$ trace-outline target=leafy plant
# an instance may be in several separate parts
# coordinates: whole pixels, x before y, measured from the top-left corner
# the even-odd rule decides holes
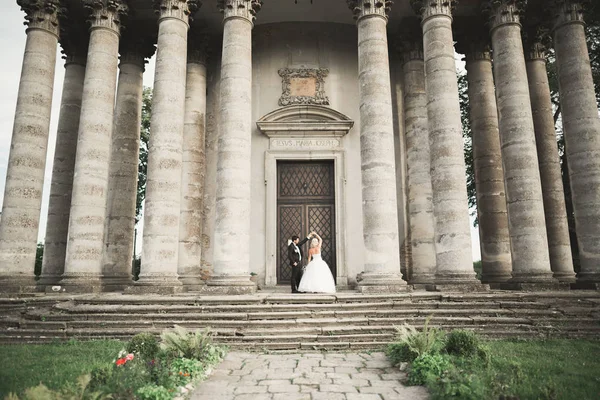
[[[450,354],[465,357],[470,357],[478,354],[480,343],[479,339],[474,332],[465,330],[453,330],[448,335],[446,339],[445,350]]]
[[[172,361],[170,369],[171,375],[174,379],[177,386],[183,386],[192,380],[199,377],[203,376],[205,369],[204,365],[201,361],[193,359],[181,358],[177,358]]]
[[[144,360],[148,361],[156,358],[159,351],[159,346],[158,342],[156,338],[153,334],[147,333],[141,333],[136,335],[128,342],[127,347],[127,352],[136,354],[140,356]]]
[[[423,385],[429,381],[431,381],[441,377],[444,372],[450,368],[450,362],[447,355],[425,353],[416,358],[411,365],[411,366],[408,376],[408,381],[409,385]]]
[[[173,357],[177,357],[201,360],[211,355],[212,343],[212,335],[208,328],[203,331],[198,330],[194,332],[190,332],[186,328],[176,325],[172,331],[168,330],[164,331],[161,335],[161,348],[164,352]]]
[[[403,326],[394,326],[396,333],[396,340],[398,344],[406,343],[407,349],[402,350],[402,354],[412,357],[410,353],[414,353],[417,357],[426,354],[431,354],[438,353],[444,345],[443,341],[444,333],[439,329],[430,327],[429,323],[432,317],[430,315],[426,320],[422,331],[420,332],[414,327],[405,323]]]
[[[389,344],[386,350],[386,354],[391,361],[394,366],[402,362],[411,362],[419,355],[415,352],[414,352],[406,342],[398,342]]]
[[[171,400],[173,397],[171,392],[165,387],[154,384],[150,384],[139,388],[136,392],[137,397],[141,400]]]

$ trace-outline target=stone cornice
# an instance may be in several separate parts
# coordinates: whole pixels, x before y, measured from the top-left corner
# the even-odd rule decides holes
[[[140,29],[130,26],[122,36],[119,44],[120,64],[135,64],[142,68],[144,68],[147,59],[152,57],[156,50],[156,38],[144,33],[140,33]]]
[[[124,24],[124,20],[127,16],[129,9],[127,4],[122,0],[83,0],[83,4],[88,13],[88,20],[91,25],[91,29],[102,28],[110,29],[119,34]]]
[[[554,29],[566,24],[575,23],[584,24],[584,15],[586,7],[592,2],[589,0],[552,0],[554,25]]]
[[[54,35],[58,38],[59,36],[59,17],[67,11],[62,6],[60,0],[17,0],[17,4],[20,6],[21,10],[25,12],[25,25],[30,29],[42,29]]]
[[[156,12],[159,16],[159,20],[165,18],[176,18],[188,23],[195,12],[200,8],[201,4],[200,0],[154,0],[154,7]]]
[[[389,0],[347,0],[348,6],[352,12],[355,20],[359,20],[364,17],[371,16],[379,16],[387,19],[388,14],[391,9],[393,2]]]
[[[209,44],[210,40],[209,36],[205,33],[196,29],[192,28],[188,34],[188,38],[187,63],[193,63],[207,65],[209,54]]]
[[[527,4],[527,0],[485,0],[482,5],[482,11],[488,18],[488,23],[491,31],[501,26],[508,25],[520,25],[521,16],[524,16],[525,8]]]
[[[423,21],[435,16],[446,16],[452,18],[452,12],[456,6],[459,0],[410,0],[410,3],[415,12],[421,17]]]
[[[257,14],[261,9],[263,2],[262,0],[218,0],[218,8],[224,15],[224,20],[231,18],[241,18],[247,20],[253,24]]]

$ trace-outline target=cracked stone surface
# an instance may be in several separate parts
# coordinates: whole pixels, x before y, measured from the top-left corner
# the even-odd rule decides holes
[[[384,354],[380,352],[368,353],[315,353],[293,354],[263,354],[239,352],[230,352],[208,379],[198,385],[191,397],[192,400],[206,399],[217,400],[259,400],[263,399],[274,400],[385,400],[404,399],[417,400],[430,398],[425,387],[415,386],[410,387],[402,384],[406,374],[393,367]]]

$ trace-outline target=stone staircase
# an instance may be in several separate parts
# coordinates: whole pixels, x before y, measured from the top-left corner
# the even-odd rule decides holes
[[[541,292],[492,292],[468,294],[420,292],[380,295],[366,295],[348,291],[332,295],[295,295],[265,292],[250,296],[198,296],[191,294],[172,296],[147,296],[114,294],[92,295],[50,295],[20,298],[0,298],[0,343],[43,343],[73,339],[86,340],[111,338],[125,340],[140,332],[158,333],[177,324],[192,329],[210,328],[217,343],[226,344],[233,348],[281,350],[309,350],[378,349],[393,340],[396,325],[407,323],[420,328],[430,316],[430,325],[446,329],[470,329],[490,338],[516,337],[523,338],[543,337],[600,338],[600,292],[591,291]]]

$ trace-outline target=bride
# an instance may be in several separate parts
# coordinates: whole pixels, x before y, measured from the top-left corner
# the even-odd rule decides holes
[[[326,262],[322,259],[321,254],[322,238],[314,232],[310,232],[313,237],[310,242],[310,248],[308,254],[308,263],[297,290],[301,292],[318,293],[334,293],[336,292],[334,279],[329,267]]]

